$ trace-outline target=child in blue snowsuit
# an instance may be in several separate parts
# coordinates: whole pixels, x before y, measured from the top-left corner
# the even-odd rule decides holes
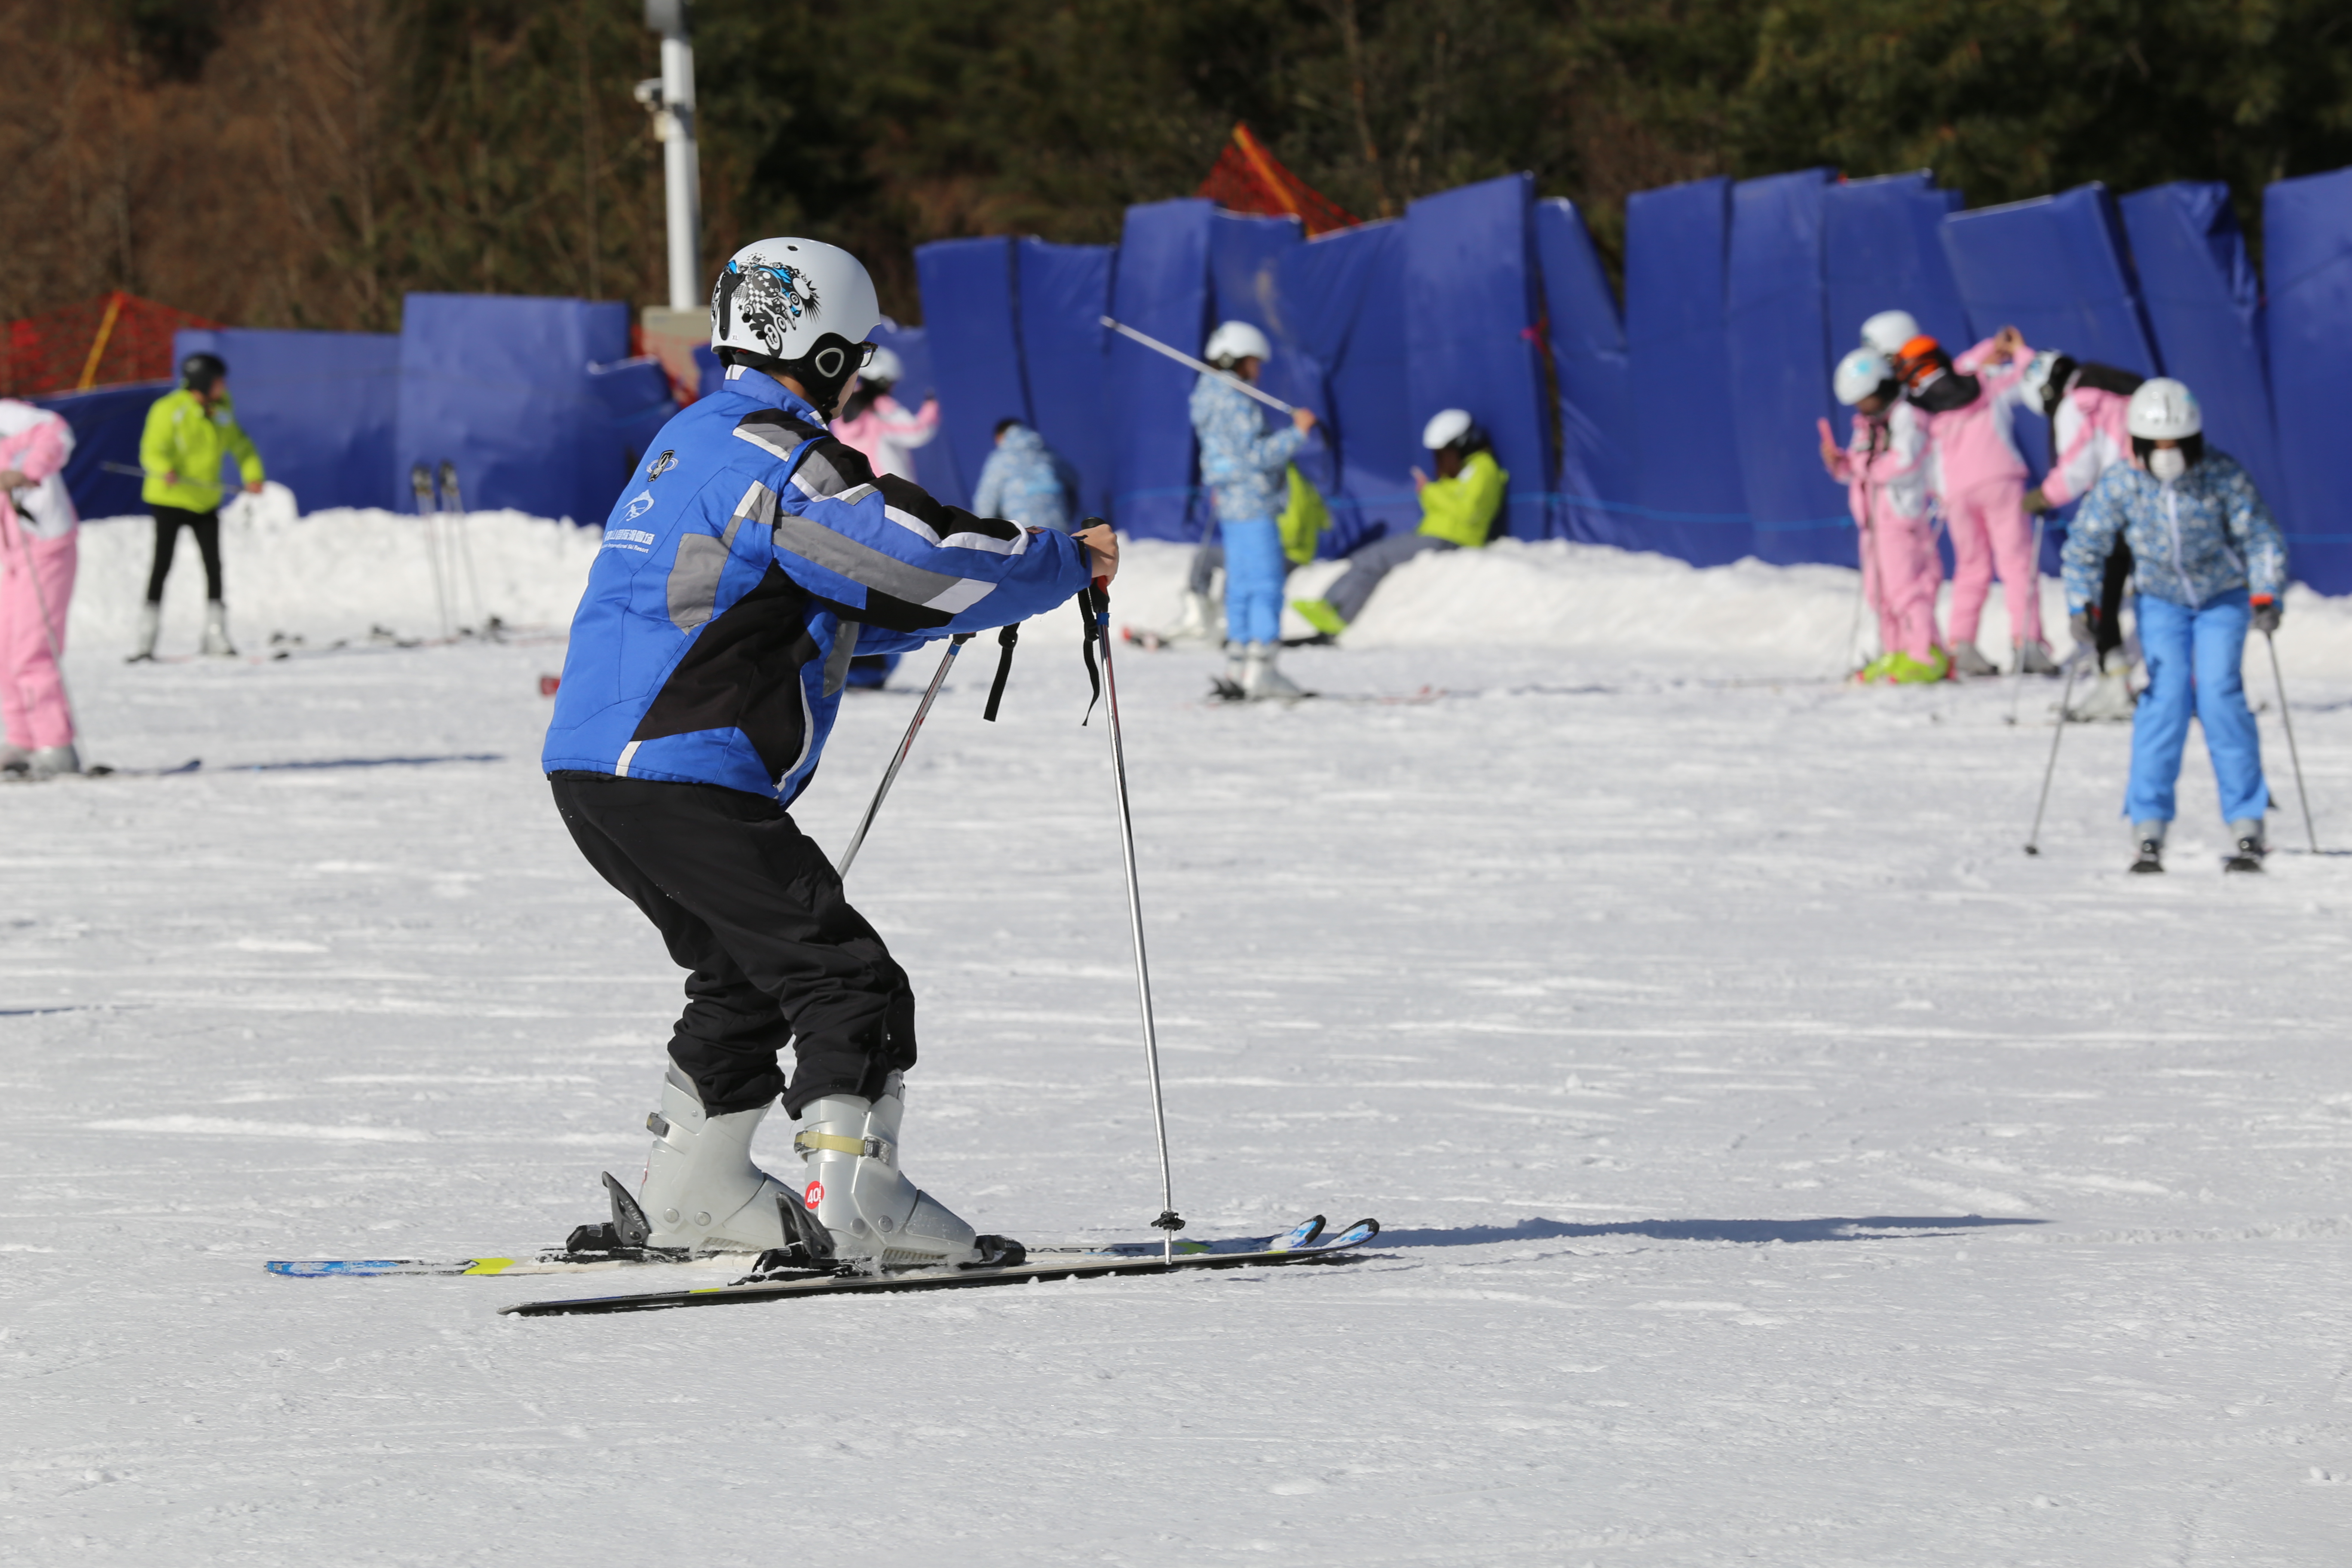
[[[2095,642],[2104,565],[2119,534],[2133,554],[2137,628],[2150,682],[2137,701],[2125,807],[2140,854],[2133,871],[2162,871],[2161,853],[2192,713],[2203,731],[2236,853],[2226,862],[2231,870],[2260,870],[2269,796],[2262,768],[2257,729],[2243,691],[2241,663],[2249,627],[2268,632],[2277,627],[2286,572],[2285,546],[2275,522],[2243,468],[2228,454],[2203,446],[2201,416],[2185,385],[2157,377],[2133,395],[2130,416],[2135,460],[2105,470],[2069,531],[2063,556],[2064,586],[2075,640],[2087,648]],[[2157,440],[2142,430],[2179,432]]]

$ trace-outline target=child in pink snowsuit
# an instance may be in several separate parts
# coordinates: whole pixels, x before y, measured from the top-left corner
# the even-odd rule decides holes
[[[1827,420],[1820,422],[1825,464],[1833,478],[1848,485],[1850,507],[1858,527],[1864,592],[1879,617],[1881,658],[1864,670],[1864,679],[1941,679],[1945,667],[1937,648],[1934,608],[1942,574],[1928,516],[1929,445],[1925,416],[1897,395],[1882,401],[1873,397],[1856,407],[1848,445],[1836,449]],[[1886,657],[1900,653],[1903,663]]]
[[[836,438],[865,455],[877,474],[889,474],[911,481],[915,479],[911,451],[929,442],[937,433],[940,408],[935,398],[926,400],[919,412],[911,413],[887,394],[890,383],[868,384],[862,378],[853,388],[830,428]]]
[[[1953,362],[1932,340],[1916,339],[1905,346],[1903,363],[1911,401],[1925,413],[1934,460],[1936,496],[1952,542],[1956,568],[1948,634],[1955,668],[1964,674],[1991,674],[1994,668],[1975,647],[1982,609],[1996,569],[2002,582],[2011,630],[2023,668],[2040,673],[2054,671],[2041,628],[2038,563],[2032,562],[2033,531],[2021,505],[2027,471],[2011,436],[2012,415],[2024,395],[2023,379],[2032,357],[2012,328],[1997,336],[1977,344]]]
[[[19,400],[0,398],[0,719],[5,719],[6,746],[0,749],[0,767],[42,773],[79,771],[72,748],[74,730],[55,655],[63,652],[67,613],[76,575],[78,520],[61,474],[74,440],[63,417]]]

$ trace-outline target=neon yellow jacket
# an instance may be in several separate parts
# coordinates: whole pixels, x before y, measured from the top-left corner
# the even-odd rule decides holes
[[[224,453],[235,455],[246,484],[258,483],[264,479],[263,464],[252,442],[236,424],[229,400],[225,395],[208,414],[194,394],[184,388],[163,396],[150,408],[141,439],[141,465],[145,476],[142,495],[147,503],[204,512],[218,509],[222,495],[221,473]]]
[[[1488,542],[1492,525],[1505,500],[1509,477],[1488,450],[1472,453],[1456,477],[1429,480],[1419,492],[1423,516],[1417,532],[1450,542],[1464,548],[1481,548]]]

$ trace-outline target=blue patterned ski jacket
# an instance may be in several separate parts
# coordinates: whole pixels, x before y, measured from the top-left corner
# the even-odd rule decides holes
[[[2286,579],[2286,548],[2274,519],[2242,467],[2226,453],[2209,447],[2202,460],[2168,485],[2132,464],[2112,466],[2102,474],[2070,527],[2063,555],[2064,591],[2070,611],[2098,599],[2106,559],[2119,532],[2132,551],[2137,590],[2193,611],[2223,593],[2243,587],[2273,596],[2283,592]]]
[[[874,472],[862,454],[831,436],[814,409],[769,376],[737,367],[719,389],[671,419],[612,511],[576,616],[541,761],[545,769],[713,784],[792,802],[807,786],[835,719],[851,657],[909,651],[929,639],[1014,623],[1070,600],[1088,581],[1085,548],[1065,533],[1037,533],[940,504],[914,483]]]
[[[1258,404],[1220,376],[1202,373],[1190,396],[1189,414],[1200,443],[1200,476],[1213,494],[1220,521],[1276,520],[1287,504],[1286,467],[1306,438],[1294,426],[1269,432]]]

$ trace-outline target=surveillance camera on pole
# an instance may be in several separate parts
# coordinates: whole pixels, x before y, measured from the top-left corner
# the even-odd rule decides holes
[[[634,96],[652,115],[655,137],[664,145],[669,309],[680,312],[697,309],[705,291],[698,262],[699,181],[695,121],[695,92],[688,0],[644,0],[644,17],[646,27],[661,36],[662,77],[637,83]]]

